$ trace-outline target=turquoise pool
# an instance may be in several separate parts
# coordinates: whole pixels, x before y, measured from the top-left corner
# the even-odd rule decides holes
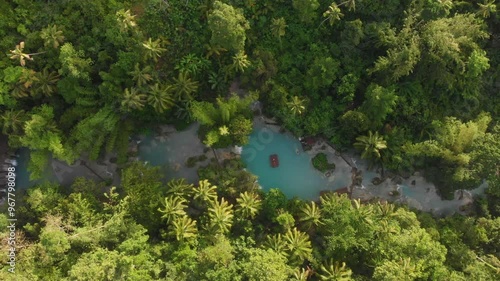
[[[319,196],[320,191],[325,190],[334,190],[342,187],[346,183],[339,181],[330,181],[320,172],[315,169],[312,165],[310,156],[302,150],[301,144],[296,138],[289,134],[285,133],[281,133],[269,126],[256,125],[253,132],[250,136],[249,144],[243,147],[242,154],[242,159],[247,166],[247,169],[258,177],[258,182],[262,188],[266,191],[272,188],[278,188],[286,195],[290,198],[296,196],[303,199],[316,200]],[[279,167],[275,168],[271,168],[269,156],[272,154],[277,154],[279,158]]]
[[[205,146],[199,140],[197,133],[199,125],[194,123],[185,130],[164,136],[147,136],[141,137],[141,143],[139,144],[138,155],[140,160],[146,162],[154,166],[159,166],[167,181],[173,178],[185,178],[190,182],[194,183],[198,180],[197,171],[197,167],[189,168],[185,166],[186,161],[189,157],[204,154],[204,150]]]
[[[18,150],[17,164],[16,171],[16,187],[19,189],[26,189],[36,184],[36,181],[30,181],[29,176],[30,178],[30,174],[27,169],[30,157],[30,153],[29,149],[25,148],[22,148]]]

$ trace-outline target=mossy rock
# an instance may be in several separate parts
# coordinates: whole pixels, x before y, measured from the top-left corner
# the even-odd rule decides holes
[[[378,185],[380,184],[385,180],[378,177],[374,177],[371,182],[372,182],[373,185]]]
[[[196,164],[198,161],[198,157],[196,156],[191,156],[193,157],[189,157],[186,161],[186,166],[189,168],[193,168]]]
[[[327,158],[326,154],[322,153],[319,153],[312,159],[312,163],[315,168],[323,173],[324,173],[327,171],[334,170],[335,168],[335,164],[333,163],[329,163]]]

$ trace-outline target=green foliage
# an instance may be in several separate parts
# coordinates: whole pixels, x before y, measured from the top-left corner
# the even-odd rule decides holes
[[[213,103],[205,102],[192,102],[191,111],[194,119],[198,121],[208,129],[203,142],[208,146],[216,146],[224,147],[230,145],[242,145],[248,143],[248,136],[252,130],[252,123],[248,117],[250,116],[250,104],[254,101],[255,97],[249,96],[241,98],[234,94],[228,99],[217,98],[216,108]]]
[[[163,192],[161,188],[161,176],[158,168],[149,167],[139,162],[134,162],[122,172],[121,181],[123,189],[130,201],[129,207],[129,211],[133,218],[138,222],[146,227],[151,231],[156,231],[158,228],[159,222],[158,218],[160,217],[158,210],[161,201]]]
[[[357,149],[361,151],[361,158],[370,160],[372,163],[382,158],[381,151],[387,148],[387,143],[383,137],[379,136],[378,131],[373,134],[370,130],[368,136],[360,136],[356,138],[357,142],[353,144]]]
[[[71,150],[74,154],[74,159],[80,156],[81,153],[88,152],[90,153],[90,159],[97,159],[108,136],[118,127],[119,117],[112,108],[103,108],[97,112],[97,113],[86,118],[81,121],[76,125],[71,133],[71,137],[69,141],[71,144],[72,149]]]
[[[90,79],[89,75],[90,67],[93,61],[89,58],[83,58],[86,56],[82,50],[77,51],[71,43],[66,43],[61,47],[60,52],[59,59],[62,65],[60,72],[60,74],[67,75],[75,78],[79,78],[83,79],[88,80]]]
[[[87,153],[93,160],[103,153],[117,153],[123,182],[102,196],[103,186],[79,179],[69,190],[46,184],[31,189],[18,201],[17,256],[16,279],[23,280],[293,280],[499,280],[498,217],[500,213],[498,98],[498,17],[496,1],[337,1],[297,0],[291,1],[212,1],[157,0],[137,1],[18,1],[0,1],[0,45],[5,55],[0,60],[0,124],[11,146],[30,148],[29,170],[33,179],[46,174],[50,158],[71,162]],[[255,176],[246,171],[240,159],[210,164],[198,171],[202,182],[196,187],[180,179],[163,186],[159,171],[137,163],[126,165],[129,135],[167,120],[183,125],[194,120],[202,123],[200,134],[205,143],[214,147],[246,144],[252,128],[251,100],[227,96],[227,88],[236,78],[244,91],[259,90],[264,113],[281,121],[284,126],[297,134],[320,134],[347,148],[360,134],[357,144],[363,154],[393,170],[426,168],[426,177],[437,184],[442,194],[450,196],[455,189],[475,187],[487,179],[486,198],[476,200],[474,217],[417,220],[414,213],[388,204],[365,204],[334,195],[323,195],[320,204],[287,199],[279,190],[259,191]],[[13,279],[6,266],[0,272],[0,281]],[[367,131],[384,133],[383,138]],[[174,207],[167,213],[167,201]]]
[[[317,153],[312,159],[312,163],[315,168],[320,171],[324,173],[324,172],[335,169],[335,164],[333,163],[329,163],[327,158],[326,154],[322,153]]]
[[[311,23],[317,16],[316,11],[319,7],[320,5],[318,1],[316,0],[293,0],[292,4],[294,9],[297,11],[300,20],[306,23]]]
[[[286,258],[281,254],[269,249],[265,250],[261,249],[251,249],[247,251],[248,258],[242,263],[242,276],[250,281],[282,281],[287,280],[291,270],[286,263]]]
[[[48,47],[52,47],[56,49],[60,46],[60,45],[65,39],[61,30],[58,30],[57,25],[51,25],[53,26],[48,26],[41,31],[40,36],[44,41],[44,46]]]
[[[211,40],[211,45],[219,46],[227,50],[236,52],[244,50],[246,36],[245,32],[249,28],[249,24],[240,10],[236,9],[232,6],[216,0],[213,5],[213,9],[208,16],[208,25],[212,35]]]
[[[452,117],[447,118],[443,121],[437,121],[433,122],[434,131],[433,135],[434,139],[405,146],[407,153],[419,159],[423,160],[423,163],[431,163],[442,167],[439,175],[432,176],[442,188],[442,194],[449,194],[455,189],[462,187],[471,187],[479,184],[483,177],[486,177],[488,173],[494,172],[494,165],[490,164],[493,157],[498,156],[498,151],[494,148],[497,142],[498,136],[497,129],[491,133],[487,132],[488,125],[491,121],[489,114],[480,114],[476,119],[465,123]],[[490,152],[487,155],[482,153],[486,150]],[[481,157],[474,156],[481,155]]]
[[[385,88],[375,84],[371,84],[367,89],[365,95],[365,100],[360,109],[371,121],[370,127],[373,129],[381,128],[380,127],[383,123],[389,114],[393,112],[397,102],[398,98],[393,87],[389,88]]]

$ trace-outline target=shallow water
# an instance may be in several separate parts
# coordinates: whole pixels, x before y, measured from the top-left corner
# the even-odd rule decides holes
[[[278,188],[286,195],[290,198],[296,196],[305,199],[316,200],[319,196],[320,191],[325,190],[334,190],[346,186],[345,181],[334,179],[331,181],[312,166],[311,157],[303,151],[300,143],[296,138],[289,134],[285,133],[279,133],[277,129],[270,126],[264,126],[258,123],[254,128],[253,132],[250,136],[249,144],[243,147],[241,158],[247,166],[247,169],[258,177],[258,182],[263,189],[267,191],[271,188]],[[271,168],[269,156],[273,154],[277,154],[279,159],[279,167],[275,168]]]
[[[27,169],[28,164],[29,160],[29,150],[24,148],[23,148],[18,151],[18,155],[19,155],[17,159],[18,165],[16,168],[16,187],[20,189],[26,189],[34,185],[34,182],[30,182],[29,178],[30,174]]]
[[[190,182],[195,182],[198,178],[196,168],[187,168],[185,165],[187,158],[203,154],[204,145],[200,141],[197,135],[199,124],[194,123],[185,130],[164,136],[151,136],[143,137],[139,145],[138,154],[140,160],[147,162],[154,166],[160,166],[162,172],[164,173],[167,180],[174,178],[181,177],[185,178]]]

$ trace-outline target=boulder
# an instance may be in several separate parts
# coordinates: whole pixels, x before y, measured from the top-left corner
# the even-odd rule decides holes
[[[392,183],[397,184],[402,184],[403,180],[403,178],[399,176],[394,176],[396,177],[392,178]]]
[[[378,177],[374,177],[371,181],[373,185],[377,185],[381,184],[384,180]]]

